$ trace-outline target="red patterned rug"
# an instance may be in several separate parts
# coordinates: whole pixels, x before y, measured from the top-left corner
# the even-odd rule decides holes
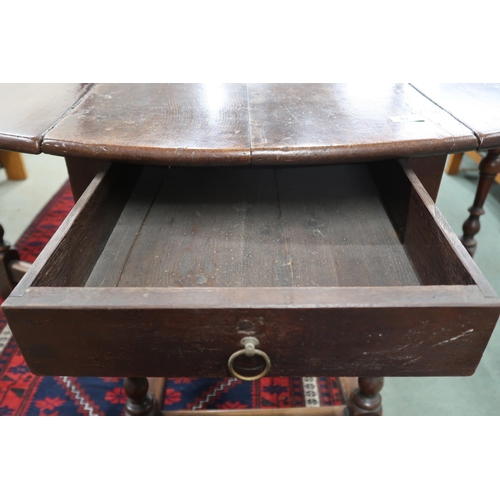
[[[0,313],[0,416],[13,415],[122,415],[126,398],[122,388],[123,379],[118,378],[66,377],[38,377],[30,372],[19,349],[6,324],[4,316]],[[311,406],[328,406],[345,404],[336,378],[267,377],[255,382],[243,382],[233,378],[201,378],[197,379],[173,378],[168,380],[165,398],[165,410],[189,409],[194,411],[204,409],[285,408]],[[73,202],[69,184],[66,184],[39,214],[16,245],[23,261],[33,262],[72,208]]]

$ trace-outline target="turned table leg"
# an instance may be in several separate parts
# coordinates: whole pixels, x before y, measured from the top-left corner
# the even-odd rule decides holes
[[[31,264],[21,261],[18,253],[16,249],[11,247],[9,243],[3,239],[4,233],[4,228],[0,224],[0,297],[5,299],[30,268]]]
[[[10,246],[8,242],[4,241],[3,237],[4,235],[4,229],[0,224],[0,297],[7,298],[12,288],[11,282],[9,276],[8,269],[7,256]]]
[[[9,243],[3,239],[4,235],[4,229],[0,224],[0,296],[5,299],[9,295],[16,283],[14,280],[11,269],[11,263],[19,261],[19,256],[17,251],[11,247]]]
[[[461,241],[471,256],[474,256],[477,244],[474,236],[480,231],[480,226],[479,217],[485,213],[483,207],[484,203],[497,174],[500,173],[500,149],[493,149],[488,152],[486,157],[479,163],[480,176],[473,206],[469,208],[470,215],[463,225],[463,234]]]
[[[124,382],[124,389],[128,399],[125,406],[126,415],[131,416],[146,416],[153,415],[155,410],[154,400],[148,392],[149,385],[147,377],[132,377],[130,378],[126,378]]]
[[[381,397],[380,392],[384,383],[383,377],[359,377],[358,382],[359,388],[352,392],[349,403],[349,407],[350,415],[355,416],[371,415],[376,416],[381,416],[382,412]]]

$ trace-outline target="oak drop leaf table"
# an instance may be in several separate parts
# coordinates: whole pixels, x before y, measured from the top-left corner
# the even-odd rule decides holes
[[[478,141],[474,132],[410,85],[264,84],[96,84],[83,87],[82,95],[37,139],[41,152],[65,157],[77,204],[51,241],[2,306],[30,370],[41,375],[124,376],[128,415],[158,414],[167,377],[233,376],[249,381],[265,375],[341,376],[351,399],[345,408],[317,413],[381,414],[380,393],[384,376],[464,376],[474,373],[498,318],[500,307],[498,298],[434,204],[447,154],[475,149]],[[0,147],[15,149],[5,138]],[[351,378],[359,377],[358,388]]]

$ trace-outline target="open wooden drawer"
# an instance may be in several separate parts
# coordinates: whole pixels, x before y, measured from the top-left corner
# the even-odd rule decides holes
[[[239,349],[242,337],[256,337],[273,364],[269,375],[310,376],[382,376],[469,375],[474,373],[499,315],[499,300],[450,228],[412,171],[397,161],[359,164],[295,168],[170,168],[115,165],[97,176],[3,307],[13,333],[32,372],[45,375],[96,376],[226,376],[228,358]],[[259,370],[254,365],[240,370]]]

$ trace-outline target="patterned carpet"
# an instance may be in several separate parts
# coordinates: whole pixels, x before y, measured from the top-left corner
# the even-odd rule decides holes
[[[119,378],[71,377],[38,377],[30,372],[19,349],[6,324],[4,316],[0,312],[0,416],[15,415],[41,415],[45,416],[62,415],[123,415],[126,398],[122,388],[123,380]],[[243,382],[233,378],[202,378],[198,379],[176,378],[169,379],[165,396],[165,410],[231,409],[308,407],[340,405],[344,404],[337,378],[266,377],[256,382]],[[68,183],[55,196],[35,219],[16,245],[23,260],[33,262],[72,208],[73,200]]]

